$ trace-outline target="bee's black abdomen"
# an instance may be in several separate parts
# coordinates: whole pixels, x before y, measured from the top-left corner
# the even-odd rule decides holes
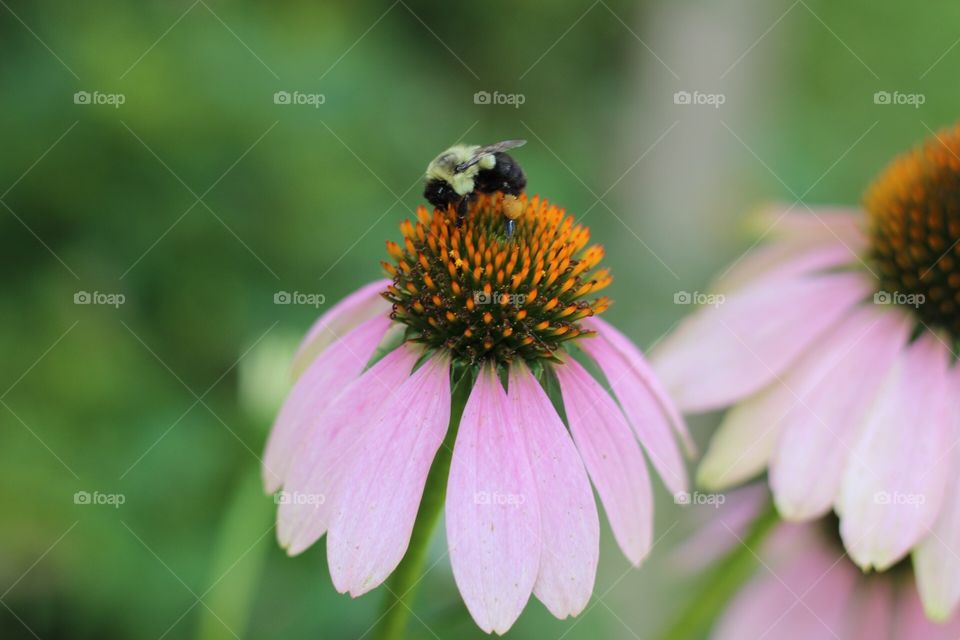
[[[502,192],[509,195],[518,195],[526,188],[526,178],[519,164],[510,156],[503,152],[496,152],[494,156],[496,161],[494,168],[481,170],[477,174],[475,180],[475,189],[482,193]]]

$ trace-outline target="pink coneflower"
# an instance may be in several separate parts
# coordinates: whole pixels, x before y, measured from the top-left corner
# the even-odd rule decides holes
[[[596,317],[610,302],[592,295],[612,281],[607,272],[597,267],[604,253],[600,246],[587,246],[590,232],[561,210],[537,198],[520,197],[523,210],[511,239],[504,238],[501,195],[478,197],[461,227],[449,211],[418,209],[416,223],[402,223],[402,244],[387,243],[392,262],[382,264],[392,279],[369,284],[332,308],[312,327],[294,363],[303,371],[282,408],[267,444],[263,478],[270,493],[282,488],[278,518],[278,539],[291,555],[302,552],[326,533],[329,570],[336,589],[358,596],[385,582],[407,553],[415,527],[434,518],[437,504],[444,505],[449,554],[455,581],[473,618],[484,631],[504,633],[518,617],[532,592],[559,619],[581,612],[592,594],[599,551],[599,524],[590,479],[604,507],[617,542],[631,563],[639,565],[651,547],[653,502],[641,444],[671,492],[686,491],[685,468],[675,437],[688,438],[682,419],[652,374],[641,353],[623,334]],[[613,394],[572,355],[574,343],[587,355],[579,360],[599,367]]]
[[[714,489],[731,486],[767,470],[778,510],[788,520],[816,519],[834,508],[841,519],[841,536],[852,558],[864,569],[887,570],[913,549],[918,582],[929,616],[945,619],[960,599],[960,382],[954,352],[960,333],[960,128],[945,132],[892,163],[867,191],[864,210],[823,210],[809,216],[785,212],[768,221],[769,242],[748,254],[716,282],[724,304],[702,308],[686,320],[654,356],[655,368],[682,409],[695,413],[734,405],[717,432],[699,470],[699,482]]]
[[[730,552],[747,554],[756,561],[754,571],[729,601],[713,628],[711,640],[955,640],[960,634],[960,616],[954,616],[943,624],[932,623],[925,616],[911,568],[902,562],[886,573],[864,574],[848,558],[837,534],[837,521],[833,516],[807,523],[777,523],[757,548],[741,550],[748,536],[749,523],[758,517],[769,498],[759,485],[732,492],[719,510],[706,509],[714,514],[690,541],[682,546],[677,556],[687,563],[686,553],[695,553],[697,564],[709,559],[702,556],[705,547],[714,555]]]

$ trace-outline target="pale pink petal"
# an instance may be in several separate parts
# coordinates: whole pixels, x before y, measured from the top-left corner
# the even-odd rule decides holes
[[[692,412],[705,411],[723,407],[758,391],[780,375],[826,331],[837,323],[855,304],[868,296],[871,286],[861,274],[842,273],[812,277],[767,280],[730,294],[719,305],[703,307],[681,323],[680,327],[656,349],[653,359],[654,368],[681,409]]]
[[[652,537],[653,511],[652,491],[643,454],[621,411],[612,398],[576,360],[568,359],[564,364],[553,367],[561,388],[567,420],[574,440],[602,502],[615,537],[622,551],[634,565],[639,566],[649,551]]]
[[[691,457],[696,454],[696,447],[682,415],[639,349],[634,345],[632,341],[612,325],[598,317],[590,317],[581,321],[585,328],[595,331],[619,352],[632,367],[631,376],[639,379],[660,405],[662,412],[666,414],[674,431],[683,443],[687,453]],[[594,342],[586,339],[584,345]]]
[[[336,513],[328,531],[327,546],[329,568],[335,588],[356,597],[381,584],[399,564],[407,549],[431,465],[448,429],[451,408],[450,385],[450,361],[448,355],[441,354],[432,357],[398,388],[394,389],[380,409],[371,429],[365,434],[335,497]]]
[[[838,500],[838,511],[841,515],[841,534],[852,559],[865,569],[873,567],[882,572],[900,559],[929,532],[940,510],[947,477],[946,455],[949,444],[946,421],[947,348],[928,332],[903,352],[883,384],[877,400],[868,412],[861,435],[851,453]]]
[[[804,358],[817,359],[824,366],[815,368],[814,379],[798,383],[792,407],[781,421],[779,438],[770,466],[770,482],[779,512],[787,520],[804,520],[822,516],[830,510],[838,492],[846,463],[857,439],[867,410],[876,398],[879,388],[909,336],[910,322],[905,314],[885,308],[867,306],[847,318]]]
[[[946,495],[936,522],[930,533],[914,552],[913,563],[919,590],[928,616],[936,620],[943,621],[956,612],[960,597],[960,442],[960,376],[960,368],[953,367],[948,394],[952,401],[952,413],[947,424],[949,456],[952,462],[949,472]]]
[[[338,302],[319,318],[313,324],[299,346],[293,360],[292,369],[295,378],[308,367],[312,361],[331,345],[359,324],[375,316],[386,316],[390,310],[391,304],[379,295],[392,283],[388,279],[375,281],[360,288]]]
[[[789,410],[794,398],[788,372],[787,377],[773,382],[770,386],[736,405],[727,413],[712,437],[706,452],[697,470],[697,484],[705,489],[720,491],[736,486],[762,473],[768,467],[779,433],[780,423]]]
[[[446,526],[451,565],[456,583],[467,607],[478,626],[486,632],[505,633],[521,613],[536,582],[541,559],[540,508],[537,485],[527,456],[522,426],[517,424],[504,390],[494,368],[488,366],[482,370],[464,409],[452,457],[446,500]]]
[[[760,229],[761,233],[766,232],[766,237],[773,241],[803,245],[809,245],[836,242],[848,246],[852,254],[860,254],[869,245],[866,232],[866,218],[863,211],[857,208],[834,206],[818,207],[812,210],[800,205],[775,205],[762,210],[754,219],[754,228]]]
[[[913,582],[908,582],[900,587],[894,618],[895,623],[893,637],[898,640],[957,640],[960,636],[960,616],[955,616],[945,624],[934,622],[927,618]]]
[[[562,619],[570,615],[577,615],[585,608],[593,591],[599,553],[599,521],[595,501],[584,465],[563,423],[547,395],[527,367],[521,363],[511,369],[508,397],[511,401],[517,425],[526,440],[528,458],[540,497],[541,549],[539,572],[533,591],[555,617]]]
[[[262,469],[263,482],[267,492],[272,493],[282,485],[294,455],[325,408],[344,385],[359,376],[371,358],[390,325],[390,318],[384,314],[370,318],[348,332],[317,357],[305,372],[296,382],[285,400],[268,437]]]
[[[809,640],[842,638],[846,615],[855,583],[859,577],[858,572],[842,560],[840,552],[834,553],[825,545],[791,541],[787,551],[796,551],[796,545],[801,544],[805,549],[803,553],[792,553],[788,559],[778,562],[778,557],[770,553],[764,553],[765,561],[757,568],[757,576],[739,593],[723,615],[711,637],[715,640]],[[790,531],[790,525],[785,525],[779,533],[792,538],[811,538],[807,531]]]
[[[364,435],[376,425],[375,418],[382,407],[408,378],[421,352],[410,345],[403,345],[385,356],[359,377],[346,385],[341,393],[324,410],[316,426],[297,448],[280,500],[277,529],[278,540],[290,555],[296,555],[310,546],[326,532],[332,515],[336,496],[344,473],[357,454]]]
[[[728,295],[740,289],[766,281],[787,279],[814,274],[854,263],[857,259],[855,255],[846,245],[831,239],[825,239],[817,244],[797,243],[778,241],[770,242],[748,252],[716,280],[709,290],[714,293]]]

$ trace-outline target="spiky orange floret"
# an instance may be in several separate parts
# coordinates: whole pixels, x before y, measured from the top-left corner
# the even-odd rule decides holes
[[[479,196],[471,205],[461,227],[453,212],[418,208],[416,224],[406,219],[401,225],[402,243],[387,242],[387,250],[393,261],[381,263],[394,282],[383,296],[393,303],[393,318],[409,326],[413,339],[453,352],[454,356],[473,363],[487,358],[505,364],[518,357],[528,360],[551,359],[564,342],[591,333],[577,324],[580,319],[603,312],[610,304],[607,297],[587,298],[613,281],[606,269],[596,269],[604,254],[602,246],[588,246],[590,232],[563,210],[537,197],[519,196],[522,209],[512,238],[505,238],[504,195],[499,193]]]
[[[896,158],[880,175],[866,192],[864,201],[868,216],[872,255],[884,291],[912,295],[918,315],[928,326],[945,328],[960,339],[960,190],[960,125],[940,132],[917,148]]]

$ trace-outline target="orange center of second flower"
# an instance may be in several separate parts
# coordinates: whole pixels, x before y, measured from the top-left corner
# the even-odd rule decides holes
[[[395,263],[381,263],[394,282],[383,295],[393,304],[392,318],[409,326],[408,337],[433,347],[449,349],[458,359],[474,364],[486,359],[507,364],[518,357],[530,362],[540,359],[551,359],[565,341],[591,333],[577,325],[580,319],[603,312],[610,304],[606,297],[588,298],[613,280],[605,269],[595,270],[603,256],[602,246],[588,246],[590,230],[574,222],[573,217],[538,197],[505,202],[503,194],[478,195],[459,226],[455,212],[418,208],[416,224],[406,219],[401,225],[403,244],[387,242],[387,250]],[[516,217],[516,230],[507,238],[505,211]]]
[[[960,126],[940,132],[918,148],[895,159],[874,182],[865,195],[873,262],[880,277],[882,292],[891,300],[913,308],[921,321],[929,327],[947,329],[955,339],[960,339]]]

